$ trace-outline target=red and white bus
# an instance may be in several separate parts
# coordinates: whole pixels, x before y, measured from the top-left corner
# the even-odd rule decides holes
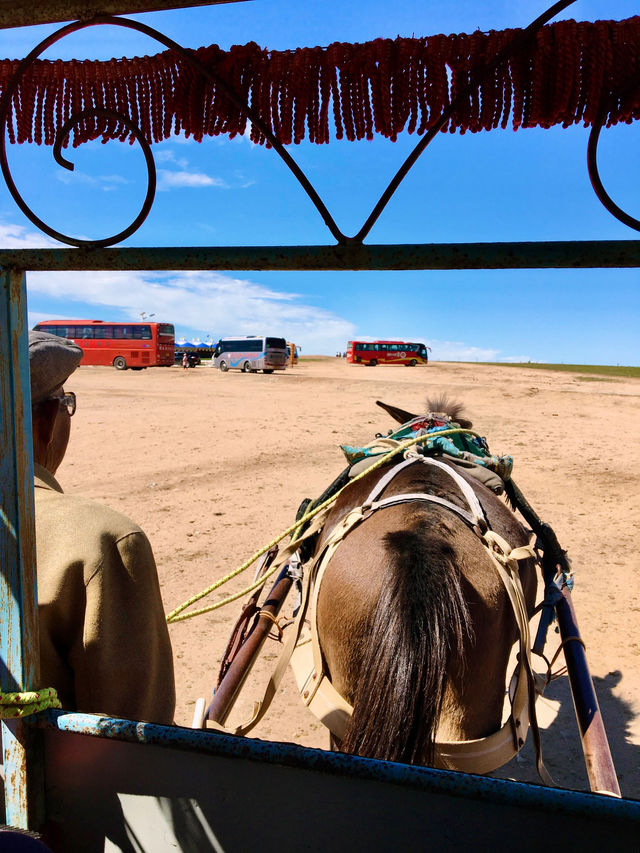
[[[132,369],[137,370],[152,366],[172,366],[174,362],[175,334],[173,325],[169,323],[147,322],[108,322],[97,320],[47,320],[36,324],[35,329],[71,339],[84,350],[81,365],[95,365],[112,366],[120,370]]]
[[[424,344],[401,341],[379,341],[348,341],[346,358],[349,363],[373,366],[380,364],[393,364],[411,366],[428,363],[428,352],[430,348]]]

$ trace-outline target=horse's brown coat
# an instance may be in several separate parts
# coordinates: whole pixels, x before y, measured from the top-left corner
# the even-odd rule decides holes
[[[80,368],[69,387],[79,395],[70,447],[60,472],[62,488],[116,507],[140,523],[154,546],[166,612],[239,565],[292,522],[302,497],[317,497],[345,464],[338,444],[363,444],[393,423],[374,401],[381,398],[413,411],[423,409],[426,393],[444,388],[464,401],[477,429],[487,436],[492,452],[514,455],[514,478],[542,519],[552,524],[572,560],[576,578],[573,599],[624,796],[640,797],[640,651],[639,647],[640,571],[637,558],[640,451],[640,380],[521,368],[435,362],[424,368],[385,366],[370,369],[327,358],[302,360],[296,368],[274,376],[227,374],[205,368],[119,372],[109,368]],[[177,723],[190,726],[196,697],[210,697],[219,661],[241,607],[239,603],[171,627],[178,692]],[[545,761],[557,784],[585,792],[588,786],[567,677],[553,681],[538,704]],[[271,711],[251,735],[326,749],[329,733],[303,704],[292,674],[287,673]],[[249,716],[280,647],[270,640],[234,717],[239,724]],[[528,743],[519,757],[497,774],[527,782],[539,781]],[[251,573],[246,571],[213,597],[244,588]],[[611,425],[624,436],[622,452],[608,431]],[[553,655],[558,638],[551,630],[546,653]],[[536,669],[543,671],[544,663],[534,658]]]
[[[329,562],[319,594],[317,616],[320,642],[333,685],[354,707],[354,715],[340,748],[382,759],[430,763],[433,757],[432,744],[435,733],[439,740],[464,740],[486,736],[500,728],[508,660],[517,632],[507,593],[481,540],[455,512],[433,504],[408,503],[379,510],[348,535]],[[384,496],[418,491],[431,492],[466,508],[465,500],[446,472],[418,463],[404,470],[388,485]],[[491,526],[514,547],[527,544],[529,535],[501,499],[460,469],[456,468],[475,490]],[[372,472],[341,495],[325,526],[319,546],[348,511],[363,502],[385,468]],[[521,565],[521,577],[529,610],[533,608],[537,578],[532,559]],[[407,664],[399,649],[398,620],[404,623],[416,646],[406,650]],[[384,594],[389,585],[404,584],[406,573],[413,574],[404,593],[395,597]],[[455,603],[457,587],[464,602]],[[425,689],[434,695],[418,695]],[[424,671],[432,666],[432,676]]]

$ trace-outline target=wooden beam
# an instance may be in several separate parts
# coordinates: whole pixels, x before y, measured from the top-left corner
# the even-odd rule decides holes
[[[2,415],[0,430],[0,564],[3,570],[0,579],[0,688],[4,693],[31,691],[39,684],[39,653],[37,608],[33,471],[27,312],[25,275],[20,271],[1,270],[0,280],[0,408]],[[6,823],[22,828],[38,828],[43,814],[43,777],[36,741],[23,719],[5,719],[0,726],[4,764]]]
[[[40,0],[36,3],[31,0],[0,0],[0,29],[40,24],[79,20],[87,20],[99,14],[121,15],[188,7],[211,5],[234,2],[246,2],[246,0]]]

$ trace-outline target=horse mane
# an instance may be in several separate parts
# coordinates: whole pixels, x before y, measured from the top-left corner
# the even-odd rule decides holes
[[[435,398],[427,398],[427,411],[447,414],[451,419],[465,429],[470,429],[472,426],[472,421],[462,416],[465,410],[462,402],[451,399],[444,393]]]
[[[369,757],[406,763],[433,764],[435,739],[450,663],[462,657],[465,640],[471,636],[470,620],[450,533],[434,517],[429,537],[424,536],[422,519],[413,529],[388,533],[384,540],[389,556],[390,579],[383,586],[372,619],[371,631],[367,639],[353,697],[353,713],[340,747],[343,751]],[[440,535],[432,535],[436,527]]]

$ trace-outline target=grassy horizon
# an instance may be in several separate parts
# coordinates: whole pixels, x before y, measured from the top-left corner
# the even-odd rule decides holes
[[[596,377],[605,377],[640,378],[640,366],[612,365],[598,365],[562,364],[529,362],[481,362],[459,361],[434,361],[433,364],[470,364],[496,367],[547,370],[559,372],[585,374]],[[301,356],[300,361],[317,361],[334,360],[334,356],[313,355]]]
[[[539,363],[532,362],[449,362],[453,363],[471,363],[496,367],[548,370],[552,371],[588,374],[602,376],[610,376],[628,378],[640,378],[640,367],[636,366],[614,365],[594,365]]]

